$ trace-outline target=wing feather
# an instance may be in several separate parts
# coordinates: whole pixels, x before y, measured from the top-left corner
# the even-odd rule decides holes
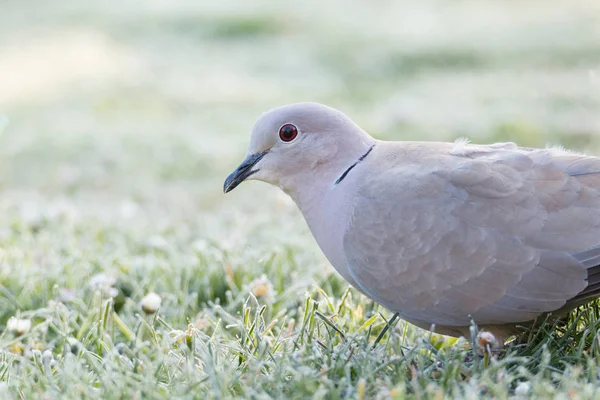
[[[344,237],[344,248],[350,273],[365,293],[408,319],[446,325],[467,325],[471,315],[480,323],[496,324],[531,320],[542,313],[559,309],[586,288],[587,268],[600,260],[600,178],[593,173],[600,170],[600,159],[550,149],[540,150],[518,149],[510,146],[467,149],[459,155],[434,147],[418,151],[419,159],[386,156],[380,153],[380,159],[396,161],[387,168],[378,167],[377,175],[364,174],[351,223]],[[391,147],[380,151],[395,152]]]

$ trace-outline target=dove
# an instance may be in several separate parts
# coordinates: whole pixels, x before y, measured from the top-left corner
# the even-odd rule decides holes
[[[518,147],[515,143],[473,144],[461,139],[453,143],[418,141],[383,141],[374,139],[342,112],[318,103],[296,103],[275,108],[261,115],[253,126],[247,157],[224,182],[224,193],[230,192],[245,180],[258,180],[277,186],[290,196],[299,208],[321,250],[340,275],[359,291],[416,326],[450,336],[468,336],[471,320],[502,341],[540,316],[565,312],[600,296],[600,159],[554,147],[540,149]]]

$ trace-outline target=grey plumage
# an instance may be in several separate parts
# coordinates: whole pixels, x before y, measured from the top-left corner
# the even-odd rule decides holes
[[[471,318],[502,338],[514,331],[514,326],[531,321],[545,313],[568,310],[600,295],[600,159],[556,148],[540,149],[519,148],[513,143],[474,145],[461,140],[455,143],[427,142],[386,142],[373,139],[338,111],[311,102],[277,108],[262,116],[255,126],[250,154],[266,150],[270,152],[259,165],[260,169],[252,178],[276,184],[289,193],[299,206],[319,244],[336,269],[359,290],[409,321],[427,329],[434,323],[439,332],[454,335],[465,334]],[[298,125],[300,140],[294,145],[282,144],[273,139],[283,122]]]

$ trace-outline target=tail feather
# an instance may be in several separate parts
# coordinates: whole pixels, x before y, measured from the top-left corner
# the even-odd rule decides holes
[[[578,294],[578,295],[567,301],[566,305],[562,309],[571,309],[582,305],[588,302],[600,297],[600,263],[599,263],[588,268],[588,279],[587,277],[588,284],[585,289]]]
[[[591,268],[588,269],[588,287],[583,291],[588,290],[590,286],[600,283],[600,265],[596,265]]]

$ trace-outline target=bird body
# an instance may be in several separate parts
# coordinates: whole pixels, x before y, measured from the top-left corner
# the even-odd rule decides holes
[[[600,159],[555,148],[537,149],[521,148],[513,143],[477,145],[464,142],[390,142],[375,140],[339,111],[314,103],[300,103],[275,109],[261,116],[254,128],[249,157],[261,153],[266,154],[242,174],[238,170],[226,180],[226,192],[246,178],[263,180],[281,187],[298,205],[322,251],[340,274],[359,291],[418,326],[453,336],[466,335],[471,319],[502,338],[513,332],[516,325],[524,324],[546,313],[575,307],[600,295]],[[284,125],[298,130],[292,141],[276,137]]]

